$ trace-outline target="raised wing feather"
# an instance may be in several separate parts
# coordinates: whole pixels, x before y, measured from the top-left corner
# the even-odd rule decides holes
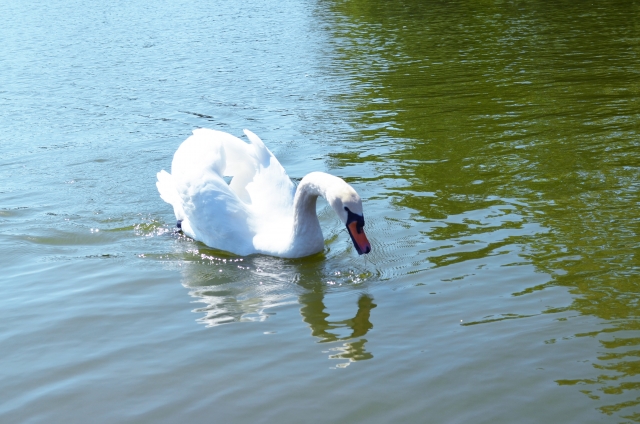
[[[246,190],[249,194],[255,214],[261,217],[261,222],[265,225],[269,225],[272,221],[292,218],[295,187],[286,172],[277,159],[269,150],[258,136],[245,128],[245,133],[251,142],[258,167],[251,181],[246,185]]]

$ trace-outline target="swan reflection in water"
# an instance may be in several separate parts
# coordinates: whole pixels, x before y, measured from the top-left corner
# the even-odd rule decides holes
[[[335,352],[329,357],[333,359],[348,359],[352,361],[371,359],[373,355],[365,350],[366,339],[362,338],[373,326],[370,321],[370,311],[377,306],[370,295],[362,294],[359,298],[357,304],[357,312],[353,318],[339,321],[329,321],[329,313],[325,312],[324,295],[323,291],[310,291],[298,297],[301,307],[300,311],[303,319],[311,329],[311,334],[320,339],[320,342],[331,342],[344,341],[343,346],[330,349]],[[332,331],[344,328],[350,329],[351,335],[340,337]],[[359,338],[359,340],[351,341]]]
[[[196,320],[206,326],[215,326],[234,322],[263,321],[272,314],[272,308],[299,302],[302,319],[310,328],[312,336],[317,337],[319,343],[343,342],[341,346],[331,347],[329,351],[331,359],[346,359],[350,362],[374,358],[365,348],[367,340],[363,338],[373,326],[370,320],[371,310],[377,306],[369,294],[361,294],[357,300],[355,316],[342,320],[332,320],[325,304],[325,295],[327,291],[327,275],[340,275],[339,281],[349,284],[357,283],[357,276],[352,272],[343,274],[317,269],[318,262],[293,261],[261,256],[240,258],[236,257],[215,257],[220,251],[192,250],[194,257],[181,263],[184,285],[197,303],[204,304],[193,311],[204,315]],[[349,363],[337,365],[344,367]]]

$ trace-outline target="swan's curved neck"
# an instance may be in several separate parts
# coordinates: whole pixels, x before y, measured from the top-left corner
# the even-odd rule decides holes
[[[293,217],[293,241],[295,245],[298,240],[312,240],[324,244],[324,240],[316,211],[316,202],[319,195],[331,202],[329,193],[336,184],[344,183],[342,180],[332,175],[320,172],[313,172],[304,177],[298,186],[295,195],[293,203],[294,216]]]
[[[299,232],[304,232],[312,229],[312,227],[319,227],[319,223],[316,211],[316,202],[318,196],[325,196],[325,188],[323,183],[323,179],[319,172],[314,172],[304,177],[299,184],[296,191],[293,204],[294,214],[294,235],[299,236]]]

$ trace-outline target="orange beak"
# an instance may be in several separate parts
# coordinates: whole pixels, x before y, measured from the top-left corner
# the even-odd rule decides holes
[[[371,246],[366,236],[362,227],[358,226],[358,222],[355,221],[348,223],[347,228],[358,254],[368,254],[371,250]]]

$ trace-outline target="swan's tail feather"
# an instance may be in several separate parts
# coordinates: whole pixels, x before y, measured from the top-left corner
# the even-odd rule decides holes
[[[181,221],[185,219],[185,216],[182,204],[182,200],[175,186],[175,183],[172,175],[163,170],[157,173],[157,180],[156,185],[162,199],[163,200],[173,206],[175,215],[177,220]]]

